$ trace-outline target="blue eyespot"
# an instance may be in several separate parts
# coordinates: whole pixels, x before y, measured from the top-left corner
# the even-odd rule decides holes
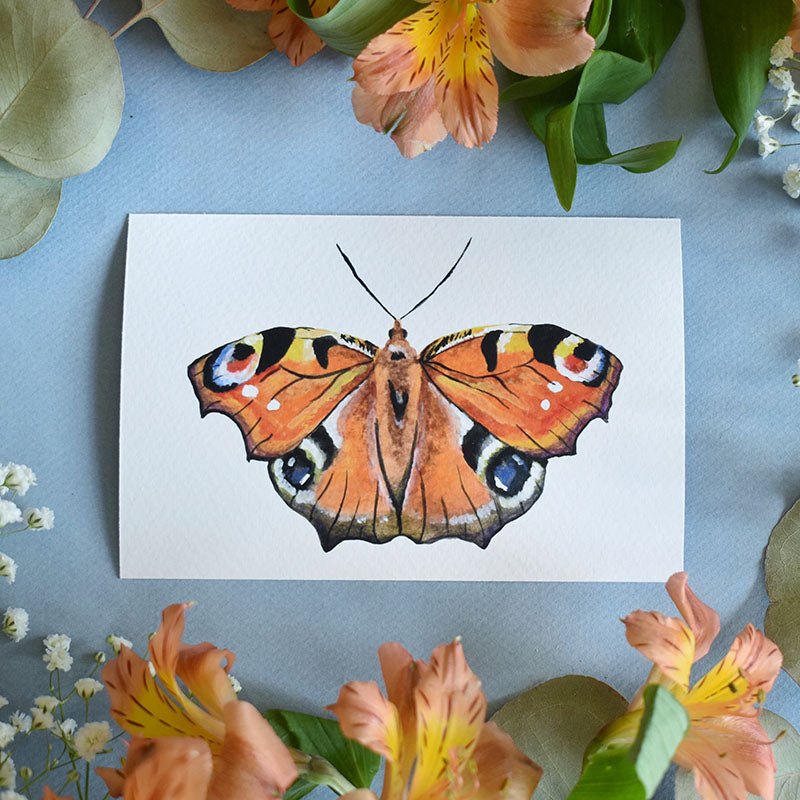
[[[491,491],[505,497],[512,497],[521,491],[530,474],[532,459],[521,452],[509,448],[505,448],[494,455],[489,461],[486,471],[486,481]]]
[[[283,475],[285,479],[292,487],[298,491],[306,487],[312,482],[314,475],[314,465],[302,449],[297,449],[285,456],[282,468]]]

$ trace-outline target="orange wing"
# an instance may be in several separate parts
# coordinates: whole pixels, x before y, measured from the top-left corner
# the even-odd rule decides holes
[[[187,370],[203,415],[217,411],[233,419],[242,431],[249,458],[270,459],[292,450],[328,416],[344,397],[358,387],[370,373],[377,348],[370,343],[348,336],[318,329],[276,327],[222,346],[194,361]]]
[[[524,513],[538,499],[543,487],[545,464],[526,454],[513,450],[461,413],[425,380],[421,387],[414,448],[410,456],[408,479],[401,495],[395,496],[388,490],[378,432],[375,398],[379,390],[374,373],[292,451],[269,461],[271,481],[282,498],[295,511],[307,517],[317,530],[323,549],[328,551],[345,539],[358,539],[380,544],[402,534],[421,544],[447,537],[462,538],[484,547],[504,524]]]
[[[622,367],[620,360],[603,347],[555,325],[510,325],[476,328],[439,339],[426,347],[420,357],[423,368],[430,379],[453,404],[507,445],[538,458],[546,458],[574,453],[577,436],[590,421],[597,417],[606,418]]]

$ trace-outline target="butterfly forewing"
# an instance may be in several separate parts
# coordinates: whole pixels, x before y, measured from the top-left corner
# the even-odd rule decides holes
[[[234,419],[243,434],[249,458],[269,459],[292,450],[327,417],[340,401],[366,379],[372,368],[376,347],[368,342],[344,335],[318,329],[278,327],[248,336],[220,347],[194,361],[187,369],[203,414],[218,412]]]
[[[593,418],[606,417],[622,366],[618,358],[603,347],[555,325],[506,325],[481,327],[444,337],[430,344],[421,354],[421,362],[427,376],[453,404],[499,439],[514,448],[541,459],[574,453],[577,436]]]

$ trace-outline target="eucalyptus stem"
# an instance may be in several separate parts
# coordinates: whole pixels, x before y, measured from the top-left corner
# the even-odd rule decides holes
[[[101,1],[102,0],[94,0],[86,12],[83,16],[84,19],[88,19],[95,10]]]

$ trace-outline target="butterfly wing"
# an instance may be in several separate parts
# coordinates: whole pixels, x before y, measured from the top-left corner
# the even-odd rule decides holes
[[[622,367],[620,360],[603,347],[555,325],[509,325],[478,328],[444,337],[427,346],[419,358],[425,373],[446,398],[473,420],[510,447],[540,459],[574,453],[577,436],[593,418],[606,418]]]
[[[468,418],[440,394],[426,379],[421,382],[417,413],[409,413],[404,421],[416,427],[415,445],[409,456],[408,478],[401,493],[390,491],[384,467],[388,455],[382,448],[376,397],[381,390],[374,372],[294,450],[270,461],[270,476],[278,493],[292,509],[306,516],[316,529],[326,552],[347,538],[382,543],[402,534],[421,544],[448,537],[464,538],[485,548],[493,534],[509,521],[527,510],[542,492],[545,464],[504,444]],[[502,474],[507,482],[495,478],[495,473]]]
[[[189,366],[188,373],[203,415],[213,412],[222,413],[235,421],[243,435],[249,459],[269,459],[291,451],[330,414],[337,405],[366,379],[372,370],[376,347],[370,343],[345,335],[317,329],[277,327],[228,343],[197,359]]]

